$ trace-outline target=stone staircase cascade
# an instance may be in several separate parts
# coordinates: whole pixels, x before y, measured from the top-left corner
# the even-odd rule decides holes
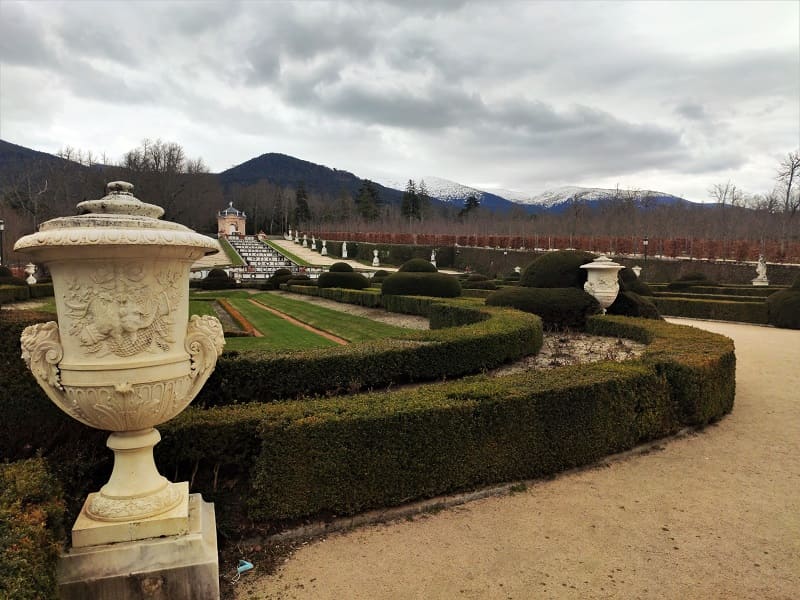
[[[253,236],[231,236],[227,239],[231,245],[246,263],[245,267],[235,269],[235,276],[243,282],[268,279],[278,268],[286,268],[296,273],[300,270],[299,266],[276,250],[262,242]]]

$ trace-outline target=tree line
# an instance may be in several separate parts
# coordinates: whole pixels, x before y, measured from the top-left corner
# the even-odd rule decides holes
[[[776,169],[774,189],[764,193],[746,194],[732,182],[715,183],[708,189],[712,205],[656,204],[648,192],[617,189],[609,202],[591,203],[585,194],[577,193],[560,213],[529,214],[522,206],[505,213],[494,213],[483,208],[478,197],[472,195],[462,203],[449,204],[434,202],[424,181],[409,180],[400,203],[385,202],[376,184],[365,178],[355,193],[344,190],[309,191],[302,181],[293,186],[274,184],[265,179],[254,183],[222,186],[217,175],[211,174],[201,157],[190,158],[179,143],[146,139],[113,163],[105,156],[65,146],[54,160],[33,160],[18,166],[1,180],[0,217],[6,224],[3,256],[8,258],[14,239],[34,231],[43,220],[74,213],[77,202],[102,196],[106,182],[122,179],[134,183],[136,197],[165,208],[165,219],[176,221],[203,233],[216,234],[216,214],[230,202],[247,214],[247,233],[282,234],[290,228],[302,231],[383,232],[515,237],[575,239],[590,236],[620,237],[638,241],[646,237],[718,240],[723,246],[745,240],[766,245],[766,239],[784,244],[800,240],[800,151],[788,152]]]

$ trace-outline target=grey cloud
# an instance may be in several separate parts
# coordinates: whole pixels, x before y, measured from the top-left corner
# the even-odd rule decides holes
[[[702,104],[691,102],[685,102],[675,107],[675,113],[687,119],[695,121],[701,121],[709,119],[705,109],[705,108]]]
[[[25,5],[0,1],[0,62],[11,64],[29,66],[43,66],[53,62],[55,58],[52,48],[46,43],[46,30],[42,23],[33,16]]]

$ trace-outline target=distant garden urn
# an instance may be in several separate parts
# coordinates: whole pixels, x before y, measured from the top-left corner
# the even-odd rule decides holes
[[[85,425],[111,431],[107,444],[115,454],[113,471],[107,484],[88,498],[81,513],[93,521],[124,523],[149,519],[176,509],[187,502],[188,485],[171,483],[157,471],[152,452],[161,435],[153,427],[176,416],[190,403],[212,372],[224,344],[223,329],[216,317],[188,315],[189,269],[198,258],[217,251],[214,241],[178,224],[159,220],[164,211],[160,207],[142,202],[133,196],[131,183],[113,181],[103,199],[80,202],[78,216],[56,218],[41,225],[39,232],[19,239],[14,250],[29,254],[49,268],[53,283],[58,320],[26,327],[21,337],[23,357],[41,387],[59,408]]]
[[[595,298],[600,305],[604,315],[606,310],[615,300],[619,291],[618,272],[625,267],[615,262],[603,255],[584,265],[579,268],[587,270],[587,280],[584,286],[584,290]]]

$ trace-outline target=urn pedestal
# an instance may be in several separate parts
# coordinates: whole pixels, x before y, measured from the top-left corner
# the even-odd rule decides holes
[[[51,400],[68,415],[91,427],[111,431],[107,444],[114,454],[114,467],[108,483],[88,497],[72,531],[73,553],[82,548],[85,558],[91,548],[164,536],[188,536],[192,516],[187,483],[171,483],[157,471],[152,450],[161,437],[154,427],[176,416],[193,400],[213,370],[225,340],[217,318],[188,316],[189,271],[193,261],[216,250],[214,241],[177,224],[159,220],[164,210],[134,198],[130,183],[113,182],[104,198],[80,203],[78,216],[56,218],[41,225],[39,232],[19,239],[14,249],[29,254],[48,267],[52,277],[58,321],[29,326],[21,335],[22,353],[35,378]]]

